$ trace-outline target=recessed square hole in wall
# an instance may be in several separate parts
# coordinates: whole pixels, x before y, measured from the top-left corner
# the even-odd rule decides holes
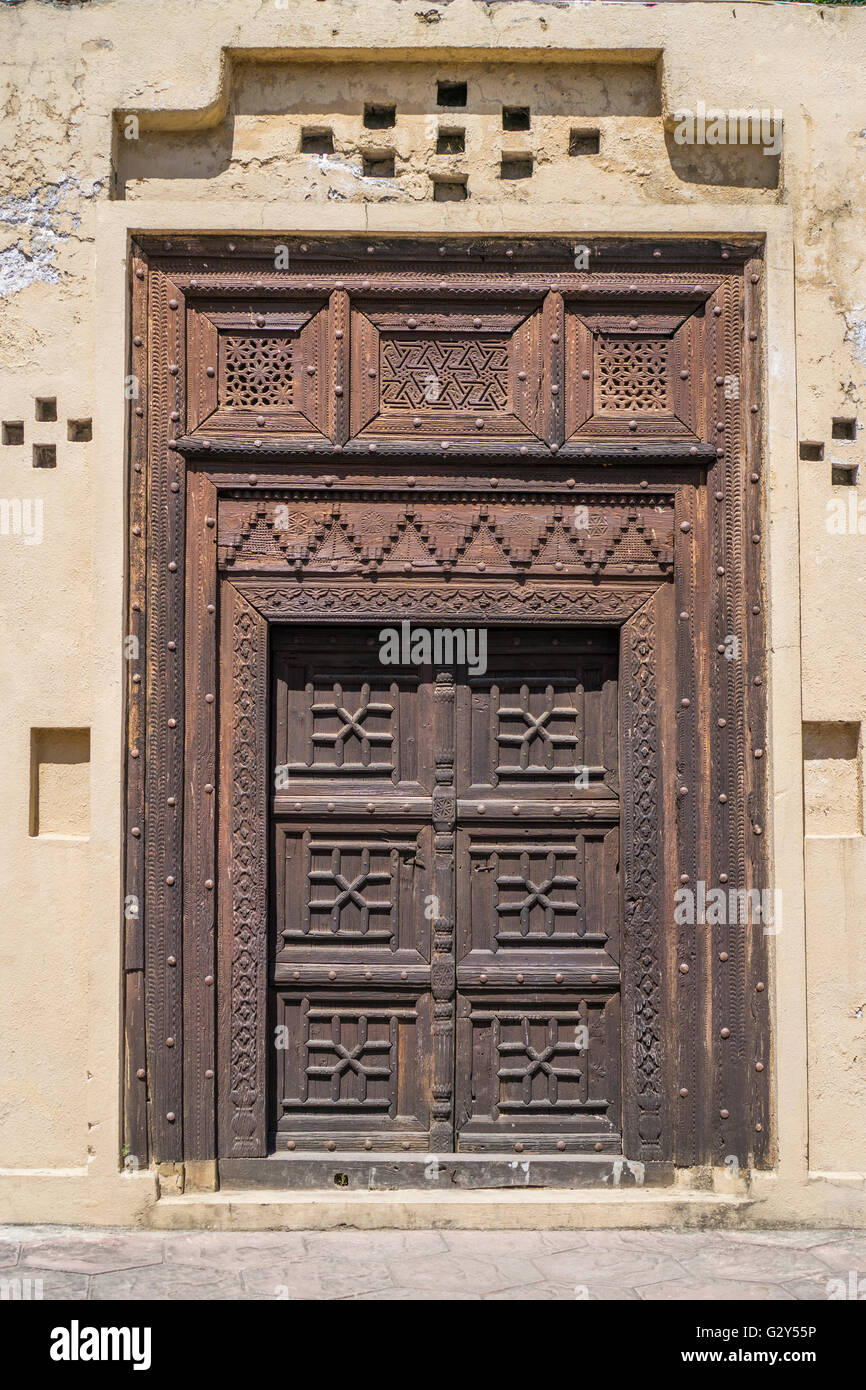
[[[857,429],[857,423],[856,418],[845,418],[837,417],[832,420],[832,438],[837,440],[856,441]]]
[[[57,403],[56,398],[35,398],[35,419],[42,422],[57,421]]]
[[[299,153],[312,154],[329,154],[334,152],[333,130],[327,128],[305,128],[301,130]]]
[[[465,107],[467,103],[467,82],[437,81],[437,105],[441,107]]]
[[[840,485],[853,486],[857,484],[859,476],[859,465],[855,463],[841,463],[831,459],[831,485]]]
[[[799,457],[801,461],[823,461],[824,457],[824,444],[821,442],[801,441],[799,447]]]
[[[530,129],[530,107],[502,107],[502,129],[509,131],[524,131]]]
[[[392,105],[385,105],[365,104],[363,118],[363,125],[369,129],[384,129],[394,127],[396,123],[396,107]]]
[[[87,838],[90,826],[90,730],[86,728],[32,728],[31,732],[30,835]]]
[[[806,722],[803,726],[804,786],[806,834],[814,836],[835,836],[858,835],[862,833],[862,781],[860,748],[861,726],[856,722]]]
[[[382,152],[363,155],[363,176],[371,178],[395,178],[395,157],[394,153]]]
[[[440,128],[438,132],[436,154],[457,154],[465,152],[465,129],[455,128],[448,129]]]
[[[92,440],[92,419],[83,419],[81,420],[67,420],[67,437],[70,442],[88,442]]]
[[[52,444],[33,444],[33,456],[32,463],[35,468],[56,468],[56,446]]]
[[[24,424],[20,421],[2,421],[2,443],[5,445],[23,445],[24,441]]]
[[[500,174],[501,179],[519,179],[531,177],[533,172],[533,156],[524,154],[503,154],[501,159]]]
[[[574,156],[598,154],[600,149],[600,132],[596,130],[571,129],[569,136],[568,156]]]
[[[457,201],[467,200],[468,196],[467,180],[463,179],[433,180],[433,200],[438,202]]]

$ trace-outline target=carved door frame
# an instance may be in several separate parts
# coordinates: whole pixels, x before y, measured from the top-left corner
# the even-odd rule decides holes
[[[761,928],[673,926],[673,894],[680,884],[764,886],[764,672],[759,431],[760,254],[753,245],[598,243],[605,269],[590,282],[557,240],[451,242],[441,249],[392,238],[373,247],[326,238],[290,244],[292,271],[273,271],[273,243],[147,239],[132,246],[131,372],[140,384],[130,417],[129,633],[138,639],[139,659],[128,662],[126,894],[141,907],[125,920],[125,1143],[158,1162],[265,1156],[266,1124],[268,623],[409,620],[620,627],[621,770],[623,794],[623,1136],[625,1157],[645,1162],[722,1163],[733,1153],[742,1167],[770,1163],[768,1007]],[[442,493],[486,505],[508,494],[525,506],[632,503],[641,488],[667,497],[673,516],[671,554],[638,575],[588,558],[581,574],[394,578],[371,569],[328,579],[285,555],[280,570],[243,570],[237,544],[223,545],[220,510],[229,499],[256,507],[277,495],[408,503]],[[414,419],[375,414],[369,395],[348,389],[364,364],[364,335],[394,327],[388,300],[411,326],[411,303],[435,304],[437,294],[450,302],[535,305],[531,320],[510,314],[534,381],[490,438],[468,432],[458,411],[413,433]],[[218,404],[226,367],[214,344],[219,335],[289,327],[319,371],[294,417],[284,410],[271,437]],[[683,330],[667,352],[667,414],[598,410],[579,369],[597,337],[617,374],[616,341],[641,326],[642,313],[659,333]],[[739,644],[734,662],[725,655],[730,636]],[[220,655],[232,689],[220,688]]]

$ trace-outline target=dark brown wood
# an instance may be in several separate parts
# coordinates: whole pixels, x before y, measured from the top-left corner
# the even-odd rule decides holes
[[[746,244],[593,242],[594,273],[575,271],[571,246],[553,239],[424,242],[290,239],[289,269],[276,272],[269,240],[145,239],[133,284],[133,353],[148,351],[147,434],[132,421],[130,534],[130,622],[147,623],[147,690],[129,677],[127,892],[143,881],[141,932],[127,928],[127,1135],[141,1148],[139,971],[143,953],[154,1157],[264,1156],[274,1139],[320,1150],[330,1143],[447,1150],[451,1147],[612,1148],[641,1163],[772,1162],[766,942],[761,923],[677,924],[676,888],[766,889],[760,417],[760,253]],[[396,701],[426,775],[414,790],[351,772],[351,792],[313,776],[311,754],[290,751],[298,730],[287,712],[268,749],[267,701],[292,685],[291,665],[269,677],[268,628],[278,651],[321,662],[331,633],[342,661],[356,662],[364,624],[485,625],[498,658],[509,641],[525,644],[529,703],[557,685],[557,643],[614,642],[616,701],[605,709],[604,796],[549,798],[471,762],[480,747],[471,678],[446,661]],[[322,874],[327,836],[348,863],[374,822],[400,862],[405,961],[388,964],[365,946],[298,942],[304,864]],[[604,906],[606,945],[542,946],[506,979],[514,949],[484,939],[497,905],[473,868],[473,843],[533,874],[536,855],[568,852],[589,896],[581,922]],[[399,1058],[404,1088],[349,1126],[300,1102],[301,1037],[334,1046],[335,1009],[355,1039],[372,999],[366,1032]],[[510,1076],[493,1096],[493,1039],[515,1058],[545,1050],[536,1034],[592,1014],[588,1079],[556,1078],[529,1125],[508,1119]],[[150,491],[146,518],[134,465],[146,462]],[[293,1044],[280,1059],[271,1043],[283,1021]],[[273,785],[282,738],[290,786]],[[219,914],[219,971],[213,971],[213,897]],[[147,808],[139,792],[145,750]],[[210,1084],[219,1094],[215,1135]]]
[[[214,561],[217,499],[213,483],[204,475],[191,469],[187,474],[187,528],[185,668],[188,691],[184,757],[184,920],[183,924],[184,996],[184,1156],[196,1161],[215,1157],[216,1040],[215,1033],[216,930],[215,913],[217,866],[215,847],[217,752],[217,702],[218,678],[216,658],[217,602],[217,573]]]
[[[268,939],[267,810],[269,776],[267,624],[236,589],[224,583],[221,596],[221,643],[220,760],[218,838],[222,890],[219,895],[219,1016],[218,1152],[239,1157],[262,1157],[267,1151],[267,1112],[268,1010],[267,987]]]

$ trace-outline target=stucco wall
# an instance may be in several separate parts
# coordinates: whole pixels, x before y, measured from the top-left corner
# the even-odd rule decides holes
[[[152,1176],[119,1177],[120,818],[124,530],[124,256],[129,229],[454,231],[766,235],[768,252],[767,433],[771,659],[772,863],[784,896],[784,928],[773,941],[779,1174],[755,1185],[763,1216],[866,1220],[865,955],[861,922],[866,901],[859,733],[866,711],[866,659],[863,642],[866,533],[828,527],[828,504],[860,498],[863,489],[831,483],[832,464],[863,463],[862,439],[833,439],[832,419],[863,417],[866,364],[866,286],[863,273],[866,15],[856,10],[773,4],[452,3],[417,6],[397,0],[199,0],[193,14],[185,0],[112,0],[62,7],[30,0],[0,7],[4,155],[0,184],[0,421],[23,424],[23,444],[0,443],[0,498],[30,504],[0,538],[0,806],[0,954],[0,1219],[135,1220],[153,1201]],[[90,728],[90,835],[70,816],[70,834],[31,835],[31,729]],[[780,110],[785,127],[780,159],[748,149],[677,145],[676,111],[709,107]],[[467,81],[467,107],[445,113],[436,105],[438,79]],[[311,127],[333,130],[333,154],[299,155],[300,132]],[[395,130],[364,128],[364,102],[397,103]],[[807,839],[803,838],[801,720],[816,726],[807,778]],[[364,154],[395,150],[395,178],[364,177]],[[435,154],[436,128],[465,128],[465,154]],[[502,153],[533,155],[531,178],[500,179]],[[466,177],[466,201],[435,202],[433,179]],[[531,107],[530,131],[502,131],[502,104]],[[599,132],[599,154],[568,155],[573,130]],[[54,445],[56,468],[33,468],[33,445]],[[93,441],[69,440],[68,420],[90,420]],[[36,399],[57,399],[57,421],[34,419]],[[798,440],[823,445],[823,459],[798,460]],[[42,543],[23,533],[42,500]],[[830,727],[853,725],[854,758]],[[840,823],[820,808],[845,803]]]

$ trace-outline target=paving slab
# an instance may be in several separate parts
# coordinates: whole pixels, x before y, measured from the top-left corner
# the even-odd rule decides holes
[[[0,1294],[4,1299],[155,1300],[488,1301],[732,1301],[815,1301],[866,1297],[866,1231],[836,1230],[787,1231],[555,1230],[470,1231],[401,1230],[146,1232],[48,1227],[0,1227]]]

